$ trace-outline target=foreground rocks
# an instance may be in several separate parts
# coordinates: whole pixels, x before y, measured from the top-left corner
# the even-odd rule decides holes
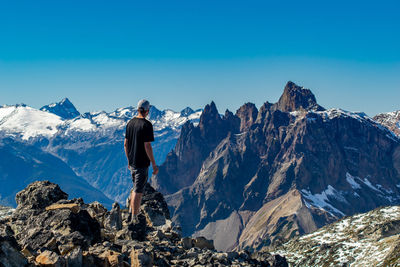
[[[179,229],[172,226],[167,206],[161,193],[146,185],[140,215],[136,224],[128,224],[128,210],[122,208],[115,202],[111,211],[107,211],[100,203],[85,204],[82,199],[67,200],[67,195],[55,184],[45,181],[33,183],[17,194],[16,199],[18,206],[11,216],[6,217],[0,220],[0,266],[155,266],[287,266],[285,259],[279,256],[273,256],[268,253],[263,255],[251,255],[246,252],[217,252],[214,248],[213,242],[202,237],[191,238],[191,237],[182,238]]]

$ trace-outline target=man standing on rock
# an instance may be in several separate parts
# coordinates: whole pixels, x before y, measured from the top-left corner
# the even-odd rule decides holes
[[[151,143],[154,139],[153,127],[150,121],[145,118],[149,114],[150,105],[149,101],[143,99],[138,102],[138,115],[130,120],[127,124],[124,145],[125,153],[128,160],[128,168],[130,169],[134,186],[132,194],[130,196],[130,206],[132,214],[131,218],[131,222],[137,222],[137,214],[138,216],[141,201],[144,187],[148,177],[148,168],[151,162],[153,170],[153,174],[158,174],[158,169],[153,154]]]

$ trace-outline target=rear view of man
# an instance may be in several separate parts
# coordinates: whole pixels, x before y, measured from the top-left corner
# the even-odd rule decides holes
[[[158,174],[158,169],[153,154],[151,143],[154,139],[153,127],[150,121],[149,122],[146,118],[149,112],[150,106],[150,102],[144,99],[139,101],[138,106],[138,115],[130,120],[127,124],[124,145],[125,153],[128,160],[128,168],[130,169],[134,186],[133,191],[130,197],[130,205],[132,214],[131,218],[131,222],[135,223],[137,220],[144,187],[148,177],[148,168],[151,162],[153,170],[153,174]]]

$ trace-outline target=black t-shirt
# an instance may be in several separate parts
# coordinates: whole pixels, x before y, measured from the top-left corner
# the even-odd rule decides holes
[[[126,132],[125,137],[127,140],[127,148],[129,161],[129,165],[138,168],[142,168],[150,166],[150,161],[145,150],[144,143],[154,141],[154,136],[152,123],[147,120],[143,118],[135,118],[137,117],[131,119],[128,123],[126,127]]]

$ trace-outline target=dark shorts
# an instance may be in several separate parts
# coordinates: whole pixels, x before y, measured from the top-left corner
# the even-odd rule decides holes
[[[134,186],[134,192],[139,193],[143,193],[143,190],[148,177],[148,167],[142,168],[137,168],[130,166],[131,173],[132,175],[132,179]]]

